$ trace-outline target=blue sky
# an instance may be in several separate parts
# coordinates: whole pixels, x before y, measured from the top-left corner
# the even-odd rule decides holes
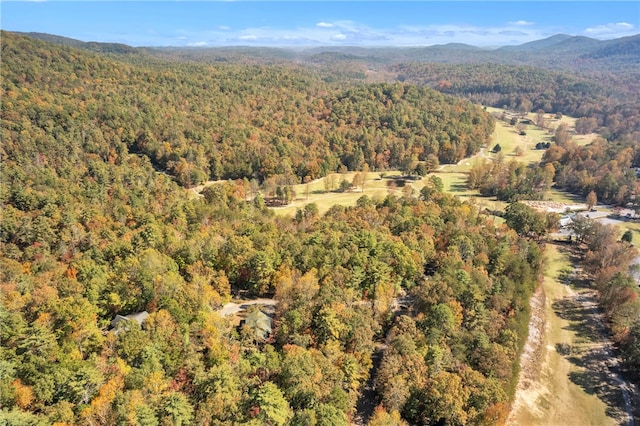
[[[364,46],[422,46],[455,42],[483,46],[519,44],[561,33],[606,39],[638,34],[640,30],[640,0],[626,1],[447,1],[281,1],[0,1],[0,28],[11,31],[42,32],[88,41],[115,42],[136,46],[230,46],[237,45],[282,46],[353,45]]]

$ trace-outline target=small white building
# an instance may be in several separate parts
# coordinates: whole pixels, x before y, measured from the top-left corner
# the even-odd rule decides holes
[[[561,217],[559,222],[561,230],[562,229],[569,227],[573,221],[575,217],[575,214],[571,214],[573,215],[564,215]]]

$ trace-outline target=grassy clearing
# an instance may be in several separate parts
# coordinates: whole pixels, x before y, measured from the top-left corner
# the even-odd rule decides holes
[[[497,144],[500,144],[503,153],[508,157],[515,157],[528,164],[540,162],[545,150],[536,150],[535,145],[539,142],[552,142],[555,129],[562,123],[567,124],[572,131],[575,127],[576,118],[564,116],[560,119],[556,119],[553,114],[545,114],[546,129],[544,129],[532,124],[525,125],[525,129],[526,135],[520,135],[515,126],[501,120],[496,120],[496,129],[494,133],[491,149]],[[595,134],[590,134],[586,135],[573,135],[573,141],[579,145],[585,145],[592,142],[597,135]],[[529,113],[525,118],[534,123],[537,118],[537,114],[533,113]],[[504,110],[497,108],[487,108],[488,112],[502,114]],[[515,152],[519,148],[522,154],[516,157]],[[491,157],[496,154],[490,153]]]
[[[315,203],[318,207],[319,214],[322,215],[328,211],[333,205],[354,206],[361,196],[366,195],[371,198],[379,197],[384,198],[390,192],[387,190],[371,188],[371,189],[365,187],[365,192],[359,191],[339,193],[332,192],[320,194],[313,194],[308,199],[304,198],[298,198],[293,202],[287,206],[273,208],[276,214],[293,216],[298,209],[304,208],[304,206],[311,203]],[[399,195],[401,194],[395,190]]]
[[[509,160],[514,158],[528,164],[540,162],[544,153],[544,150],[535,149],[535,145],[539,142],[550,142],[552,135],[549,135],[547,131],[538,128],[532,125],[528,125],[526,129],[526,135],[520,135],[515,127],[501,121],[497,121],[493,139],[492,149],[498,143],[501,148],[501,153]],[[491,158],[495,158],[496,154],[490,153]],[[520,150],[520,155],[515,154],[517,150]]]
[[[564,203],[570,204],[577,203],[584,203],[585,201],[584,197],[578,195],[555,189],[551,189],[546,195],[545,199],[549,201],[559,202]]]
[[[616,222],[616,226],[618,227],[620,238],[629,229],[632,233],[632,242],[637,248],[640,247],[640,223],[630,220],[624,220],[624,219]]]
[[[466,158],[456,164],[447,164],[440,167],[440,172],[461,173],[468,173],[474,165],[487,161],[491,161],[489,160],[495,156],[491,152],[487,152],[487,150],[483,150],[478,154],[470,158]]]
[[[469,190],[467,187],[467,174],[462,172],[442,172],[433,174],[437,176],[442,180],[443,184],[444,191],[456,195],[464,197],[475,196],[479,196],[478,190]]]
[[[592,350],[602,344],[599,335],[590,325],[592,321],[589,311],[576,302],[575,296],[583,290],[574,286],[570,279],[570,274],[573,270],[568,254],[553,245],[548,245],[546,250],[547,264],[543,286],[546,297],[544,309],[545,329],[540,347],[539,361],[530,366],[530,382],[518,392],[510,419],[510,425],[611,425],[618,424],[619,419],[614,418],[612,413],[615,409],[614,401],[607,400],[601,389],[609,385],[593,369],[593,363],[601,363],[605,359],[598,359]],[[615,389],[609,389],[609,395],[615,394]]]
[[[562,122],[573,128],[575,122],[574,118],[564,116],[558,121],[551,113],[545,116],[549,130],[539,128],[532,124],[526,125],[526,135],[520,135],[515,126],[500,120],[496,120],[496,126],[491,143],[479,153],[473,157],[465,159],[456,164],[444,165],[434,174],[442,179],[445,191],[466,200],[471,200],[490,209],[503,209],[507,204],[488,197],[483,197],[476,191],[471,191],[466,188],[466,176],[473,166],[481,162],[490,161],[499,155],[490,151],[496,144],[500,144],[502,153],[507,161],[514,159],[530,164],[540,162],[545,151],[534,149],[537,142],[551,142],[554,128]],[[403,188],[390,186],[390,182],[402,175],[398,170],[383,172],[368,172],[364,192],[360,190],[341,192],[336,191],[342,180],[353,181],[356,172],[335,173],[307,184],[293,185],[296,196],[294,201],[289,206],[273,208],[277,215],[292,215],[299,209],[310,203],[317,203],[321,215],[335,205],[353,206],[363,193],[372,198],[383,198],[391,192],[399,196],[403,194]],[[562,192],[551,190],[548,195],[550,201],[573,202],[583,202]],[[413,194],[417,196],[426,179],[414,181],[406,181],[414,190]],[[585,135],[573,138],[578,144],[590,143],[594,135]],[[503,110],[496,108],[486,108],[490,112],[502,113]],[[535,120],[537,114],[530,113],[528,119]],[[518,149],[520,155],[515,155]],[[637,230],[640,234],[640,225]]]
[[[356,173],[350,172],[341,174],[335,173],[309,183],[309,185],[303,184],[293,186],[296,196],[295,200],[287,206],[274,208],[275,214],[292,216],[299,209],[310,203],[314,203],[318,206],[319,214],[325,214],[333,205],[354,206],[359,198],[365,195],[373,199],[382,199],[391,193],[401,197],[405,188],[413,188],[412,194],[417,194],[423,185],[422,181],[417,181],[406,180],[401,183],[401,173],[397,170],[382,172],[367,172],[367,178],[364,184],[364,191],[360,188],[340,192],[336,190],[344,179],[351,183]]]

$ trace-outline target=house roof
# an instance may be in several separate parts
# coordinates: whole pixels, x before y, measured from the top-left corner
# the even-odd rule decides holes
[[[111,326],[114,327],[120,322],[126,320],[133,320],[139,323],[141,326],[149,315],[147,311],[142,311],[137,313],[133,313],[125,316],[120,315],[116,315],[116,316],[111,322]]]
[[[271,318],[266,314],[259,310],[254,311],[249,313],[245,320],[245,325],[249,327],[254,330],[257,336],[264,339],[270,334],[272,330],[271,325]]]

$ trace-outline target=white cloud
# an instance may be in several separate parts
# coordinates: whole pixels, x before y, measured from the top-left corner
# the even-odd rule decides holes
[[[197,42],[190,42],[186,45],[193,47],[203,47],[208,46],[208,43],[205,41],[201,41]]]
[[[172,40],[157,44],[172,45],[178,36],[187,36],[180,41],[183,45],[206,42],[208,46],[228,46],[248,44],[270,46],[318,46],[341,45],[368,46],[426,46],[453,43],[463,43],[483,47],[493,47],[525,43],[530,41],[542,39],[558,33],[573,33],[564,28],[545,28],[536,23],[525,21],[517,21],[491,26],[459,25],[454,24],[434,25],[408,25],[389,27],[374,27],[350,20],[336,20],[334,21],[317,21],[306,26],[277,28],[267,26],[259,27],[231,28],[224,26],[217,26],[205,31],[197,31],[181,30]],[[629,31],[638,30],[630,24],[621,22],[592,28],[579,34],[593,36],[597,33],[603,38],[612,37],[611,31],[627,32],[619,36],[629,35]]]
[[[625,35],[630,32],[634,31],[634,25],[629,23],[623,22],[619,22],[617,23],[610,23],[593,27],[587,28],[584,32],[585,34],[593,36],[610,37],[616,37]]]
[[[364,30],[368,30],[369,28],[363,25],[350,20],[340,20],[334,22],[334,26],[343,30],[356,32],[359,31]]]
[[[518,44],[547,37],[553,34],[537,29],[535,25],[523,26],[506,25],[491,27],[483,27],[467,25],[448,25],[404,26],[389,28],[374,28],[350,20],[332,21],[331,27],[315,24],[307,27],[287,28],[255,27],[223,31],[218,28],[204,33],[189,33],[189,40],[207,40],[209,45],[235,45],[247,43],[278,46],[297,45],[305,45],[314,46],[329,45],[392,46],[425,46],[450,43],[465,43],[478,46],[499,46],[509,44]]]
[[[534,22],[531,22],[523,20],[517,20],[519,21],[514,21],[508,22],[508,25],[517,26],[527,26],[534,25]]]
[[[467,25],[448,25],[408,26],[403,26],[390,36],[399,45],[429,45],[453,43],[464,43],[477,46],[499,46],[511,44],[519,44],[547,37],[551,34],[533,25],[509,25],[486,27]]]

